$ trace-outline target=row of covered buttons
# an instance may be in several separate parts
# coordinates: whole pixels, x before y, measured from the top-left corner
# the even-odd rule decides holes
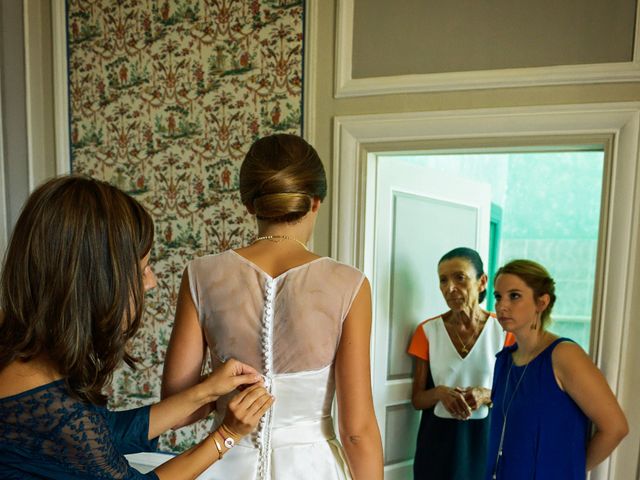
[[[262,337],[261,342],[262,346],[265,386],[271,393],[272,355],[272,333],[273,311],[273,301],[275,292],[273,279],[267,279],[265,286],[265,301],[262,322]],[[260,461],[259,468],[259,475],[261,479],[266,479],[270,477],[270,431],[271,409],[260,419],[260,424],[258,436]]]

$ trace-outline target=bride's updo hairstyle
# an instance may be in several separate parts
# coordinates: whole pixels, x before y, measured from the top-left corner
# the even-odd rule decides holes
[[[296,222],[309,212],[314,198],[325,199],[327,187],[325,170],[317,153],[313,147],[300,137],[288,134],[277,134],[262,138],[254,142],[245,157],[240,170],[239,184],[242,203],[253,208],[258,219],[276,223],[289,222]]]

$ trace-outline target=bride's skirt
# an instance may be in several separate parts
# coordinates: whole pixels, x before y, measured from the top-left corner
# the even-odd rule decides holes
[[[335,389],[332,368],[329,366],[320,370],[277,375],[270,378],[270,389],[277,399],[274,406],[263,418],[258,432],[244,438],[219,461],[215,463],[198,478],[205,480],[350,480],[351,477],[343,448],[336,437],[330,412]],[[218,400],[218,407],[223,413],[228,398]]]
[[[334,439],[313,443],[284,446],[273,448],[271,456],[271,479],[285,480],[351,480],[344,452],[338,440]],[[212,480],[250,480],[259,479],[259,472],[258,449],[239,444],[226,454],[222,461],[216,462],[198,478]]]

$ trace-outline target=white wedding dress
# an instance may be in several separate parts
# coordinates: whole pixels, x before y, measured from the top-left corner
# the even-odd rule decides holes
[[[331,410],[335,389],[333,364],[342,329],[342,324],[365,277],[357,269],[325,257],[291,269],[274,278],[234,251],[230,250],[221,254],[202,257],[191,262],[188,267],[191,292],[210,351],[214,368],[229,358],[234,358],[253,366],[264,376],[266,386],[276,398],[275,404],[263,418],[257,432],[244,438],[220,460],[198,478],[213,480],[300,480],[351,479],[343,449],[334,432]],[[216,418],[222,419],[228,402],[235,392],[218,400]]]

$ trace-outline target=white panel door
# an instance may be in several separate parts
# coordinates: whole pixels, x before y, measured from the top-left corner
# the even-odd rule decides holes
[[[378,157],[375,194],[370,201],[375,202],[375,225],[372,236],[365,241],[365,251],[372,252],[372,272],[368,272],[372,281],[373,299],[373,381],[374,401],[383,441],[386,480],[412,479],[412,466],[420,414],[411,406],[412,361],[406,352],[411,335],[420,321],[446,311],[447,307],[440,293],[437,274],[437,262],[442,255],[453,248],[463,246],[476,249],[486,263],[489,249],[490,207],[491,194],[489,185],[460,178],[401,161]]]

